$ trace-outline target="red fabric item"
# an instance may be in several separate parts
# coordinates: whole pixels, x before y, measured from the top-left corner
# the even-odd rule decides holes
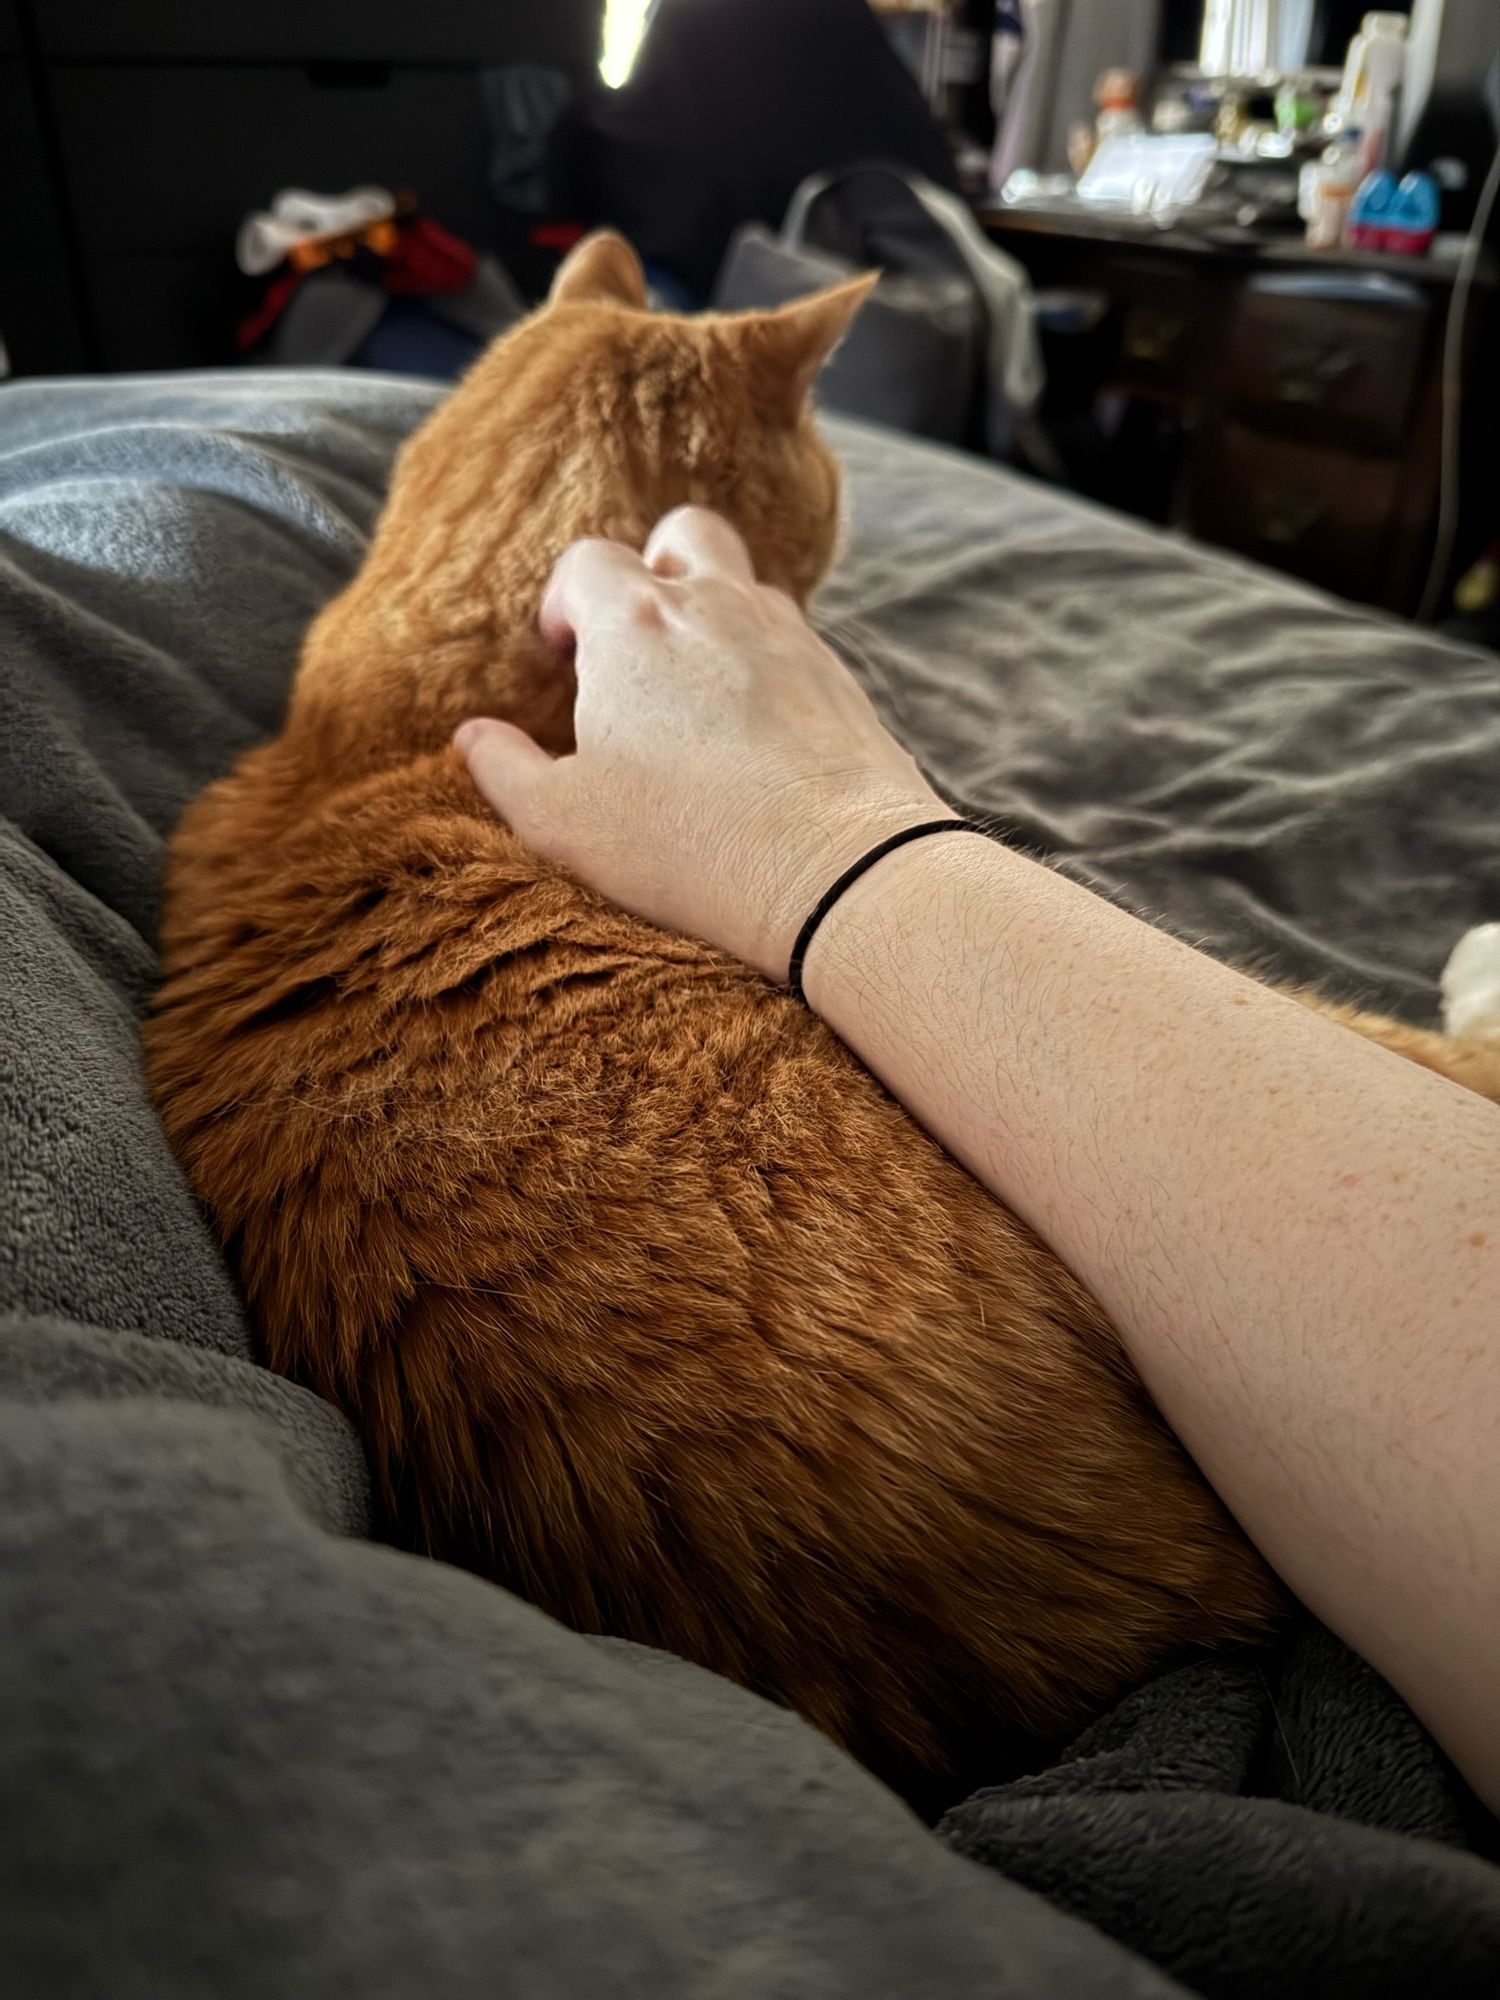
[[[472,248],[426,217],[418,216],[401,225],[394,248],[386,254],[383,281],[390,293],[406,296],[457,293],[467,288],[474,276],[478,256]]]
[[[462,293],[474,278],[478,257],[472,248],[429,219],[414,215],[393,229],[387,222],[346,237],[327,240],[331,254],[323,262],[342,262],[353,267],[358,275],[382,286],[393,295],[415,297]],[[257,308],[238,325],[235,342],[242,352],[253,348],[269,334],[307,273],[284,265],[270,282]],[[376,235],[384,249],[383,256],[370,241]]]

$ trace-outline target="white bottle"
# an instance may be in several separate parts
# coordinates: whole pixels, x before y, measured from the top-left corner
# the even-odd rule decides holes
[[[1396,124],[1397,105],[1406,67],[1408,20],[1404,15],[1386,12],[1367,13],[1358,34],[1351,41],[1341,86],[1329,122],[1358,127],[1363,135],[1362,165],[1367,173],[1384,165]]]

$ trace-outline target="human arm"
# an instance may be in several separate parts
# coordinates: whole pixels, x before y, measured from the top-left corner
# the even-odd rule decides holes
[[[920,840],[881,861],[833,907],[810,947],[803,980],[809,1002],[946,1146],[1043,1235],[1104,1305],[1153,1395],[1233,1512],[1298,1594],[1401,1689],[1489,1804],[1500,1802],[1500,1109],[1228,969],[1000,845],[957,833]],[[779,978],[796,928],[831,880],[878,839],[943,809],[847,675],[785,600],[754,585],[743,549],[722,523],[692,513],[668,518],[642,559],[597,544],[569,553],[550,588],[543,624],[578,650],[578,755],[555,763],[504,727],[484,726],[465,743],[476,780],[525,837],[643,915],[711,938]]]

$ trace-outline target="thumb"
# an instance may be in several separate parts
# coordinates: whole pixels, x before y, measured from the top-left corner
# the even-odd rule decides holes
[[[455,732],[453,744],[464,759],[477,789],[496,813],[529,842],[540,828],[542,797],[557,761],[518,726],[489,718],[474,718],[463,723]]]

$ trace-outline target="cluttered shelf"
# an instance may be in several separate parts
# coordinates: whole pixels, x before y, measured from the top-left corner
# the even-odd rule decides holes
[[[698,38],[693,6],[583,0],[497,11],[476,0],[435,0],[418,15],[375,0],[357,18],[321,0],[213,16],[157,1],[123,12],[95,0],[0,0],[0,117],[12,200],[0,204],[0,373],[34,374],[304,360],[456,375],[483,339],[546,289],[557,255],[583,225],[608,222],[633,238],[662,298],[724,304],[745,261],[745,229],[790,231],[794,191],[888,160],[972,202],[985,235],[1023,266],[1040,296],[1046,403],[1018,446],[1043,368],[967,265],[921,290],[912,238],[831,201],[787,268],[804,291],[830,272],[879,262],[892,276],[864,315],[870,343],[900,325],[876,372],[890,393],[854,413],[1026,461],[1089,496],[1225,544],[1349,596],[1402,611],[1451,604],[1449,586],[1487,562],[1500,603],[1500,476],[1487,449],[1500,385],[1483,357],[1497,318],[1497,266],[1483,239],[1494,215],[1495,0],[1414,0],[1410,15],[1267,8],[1244,0],[1099,0],[1040,10],[995,0],[850,1],[725,0],[713,37]],[[632,73],[622,24],[647,29],[665,55]],[[1027,290],[991,251],[989,281],[1017,299]],[[944,313],[965,319],[957,366]]]
[[[1091,205],[1073,196],[1059,195],[1045,200],[983,201],[976,205],[975,216],[988,235],[1002,244],[1027,236],[1067,238],[1110,245],[1126,244],[1162,252],[1207,257],[1265,268],[1281,266],[1324,272],[1332,270],[1379,275],[1440,290],[1450,288],[1461,270],[1464,242],[1462,238],[1439,238],[1424,257],[1344,246],[1330,250],[1314,248],[1299,236],[1245,227],[1218,216],[1199,221],[1190,212],[1163,223],[1152,217]],[[1474,283],[1492,289],[1500,280],[1500,262],[1489,250],[1481,250],[1475,262]]]
[[[1050,385],[1049,431],[1064,457],[1069,484],[1356,599],[1411,614],[1428,598],[1445,472],[1442,413],[1453,360],[1453,302],[1462,284],[1458,351],[1477,354],[1495,330],[1496,262],[1488,253],[1466,259],[1442,245],[1420,258],[1354,249],[1315,250],[1293,237],[1197,228],[1184,218],[1167,227],[1069,201],[981,208],[985,232],[1024,264],[1040,297]],[[1493,415],[1493,387],[1480,379],[1474,392]],[[1072,426],[1069,415],[1084,409],[1090,421]]]
[[[1496,326],[1497,264],[1484,238],[1496,196],[1492,146],[1461,146],[1460,120],[1444,130],[1442,149],[1421,141],[1420,42],[1459,19],[1429,6],[1415,22],[1389,12],[1364,16],[1340,69],[1310,70],[1249,29],[1267,24],[1238,10],[1242,35],[1221,47],[1205,15],[1200,61],[1160,72],[1149,91],[1131,71],[1105,70],[1092,88],[1094,116],[1065,126],[1065,159],[1007,169],[1003,130],[976,214],[987,236],[1024,266],[1040,298],[1050,384],[1047,426],[1066,482],[1338,592],[1400,613],[1432,612],[1456,553],[1478,539],[1454,524],[1493,518],[1499,500],[1490,456],[1461,446],[1494,430],[1497,386],[1481,361]]]

